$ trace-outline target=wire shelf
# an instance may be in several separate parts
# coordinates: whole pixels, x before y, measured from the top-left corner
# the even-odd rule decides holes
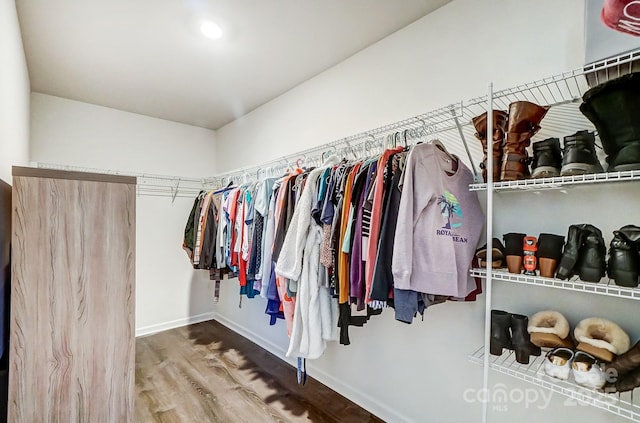
[[[210,190],[214,188],[212,178],[195,178],[179,176],[162,175],[125,171],[57,164],[51,163],[36,162],[32,165],[38,168],[81,172],[90,173],[97,173],[113,175],[130,176],[136,177],[137,182],[136,187],[136,195],[165,197],[178,198],[194,198],[201,190]]]
[[[497,182],[493,184],[494,190],[501,191],[543,190],[552,189],[557,189],[576,185],[606,183],[634,181],[640,180],[640,170],[627,171],[591,174],[568,176],[564,176],[548,178],[526,179],[522,180]],[[482,191],[487,190],[487,183],[476,183],[469,186],[470,191]]]
[[[579,280],[564,280],[519,274],[515,274],[502,270],[492,270],[492,280],[499,280],[509,282],[575,291],[635,300],[640,300],[640,289],[618,286],[606,279],[598,283],[592,283]],[[472,269],[469,273],[474,277],[486,278],[487,274],[486,269]]]
[[[579,403],[589,405],[601,409],[635,422],[640,422],[640,398],[634,398],[634,392],[616,394],[603,392],[580,386],[573,382],[571,378],[566,382],[546,375],[543,370],[544,354],[538,357],[531,356],[529,365],[517,363],[514,352],[510,351],[498,356],[489,355],[489,367],[495,371],[508,375],[554,392],[575,400]],[[472,353],[469,357],[470,362],[483,365],[485,356],[485,347],[483,346]]]

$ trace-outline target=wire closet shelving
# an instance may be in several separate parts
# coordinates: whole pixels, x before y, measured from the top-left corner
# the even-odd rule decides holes
[[[542,369],[545,357],[537,357],[527,366],[516,363],[514,352],[506,352],[500,356],[492,356],[489,352],[493,280],[602,295],[634,300],[640,300],[640,289],[622,287],[609,283],[590,283],[577,280],[566,281],[509,273],[491,268],[492,254],[489,248],[486,269],[472,269],[471,275],[486,279],[485,332],[485,346],[481,347],[470,355],[470,361],[483,365],[483,387],[487,393],[489,369],[502,373],[547,389],[573,399],[582,404],[587,404],[633,421],[640,422],[640,400],[634,400],[634,392],[619,394],[609,394],[582,387],[571,381],[561,381],[548,377]],[[533,137],[532,142],[552,137],[561,137],[586,128],[594,129],[593,125],[583,116],[578,107],[583,95],[590,87],[606,81],[638,70],[640,49],[614,58],[601,61],[570,72],[493,93],[491,84],[486,96],[473,99],[464,105],[465,115],[476,116],[493,109],[508,110],[510,102],[526,100],[537,104],[552,106],[543,120],[542,129]],[[472,191],[486,191],[487,218],[486,223],[487,245],[491,245],[493,234],[493,192],[515,192],[525,190],[549,190],[589,184],[616,183],[626,183],[640,180],[640,171],[625,171],[596,174],[498,182],[492,181],[492,172],[487,172],[489,180],[485,183],[474,183],[468,188]],[[483,423],[488,421],[488,402],[483,402]],[[488,129],[487,138],[491,139],[490,129],[492,125],[490,112],[488,116]],[[489,154],[487,168],[492,169],[493,155]]]

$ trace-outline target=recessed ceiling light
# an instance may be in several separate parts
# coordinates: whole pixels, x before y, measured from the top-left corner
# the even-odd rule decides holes
[[[220,26],[214,22],[210,21],[205,21],[200,25],[200,29],[203,35],[208,38],[213,40],[217,40],[222,38],[223,34],[222,30]]]

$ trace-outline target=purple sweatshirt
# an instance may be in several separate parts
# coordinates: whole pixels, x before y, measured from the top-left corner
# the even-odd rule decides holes
[[[458,170],[451,176],[444,171],[451,168],[451,160],[449,156],[433,144],[417,144],[410,153],[406,163],[394,243],[392,266],[395,288],[439,295],[464,297],[475,288],[475,283],[469,275],[472,260],[483,228],[484,218],[476,193],[469,191],[469,184],[473,182],[473,176],[467,167],[458,159]]]

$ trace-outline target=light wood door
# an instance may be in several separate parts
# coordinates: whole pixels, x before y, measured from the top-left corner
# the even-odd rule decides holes
[[[122,183],[130,178],[87,181],[74,172],[46,172],[14,167],[13,206],[12,267],[10,347],[9,422],[133,422],[135,340],[134,325],[135,221],[135,184]]]

